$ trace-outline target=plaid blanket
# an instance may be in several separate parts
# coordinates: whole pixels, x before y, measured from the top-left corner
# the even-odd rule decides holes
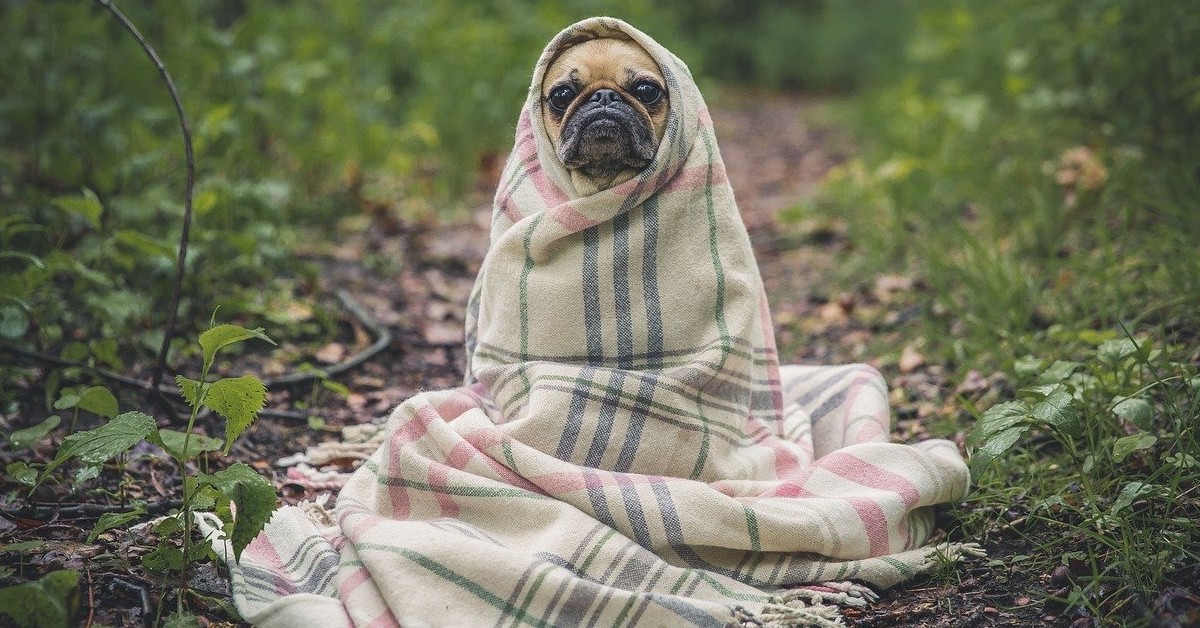
[[[494,204],[490,246],[468,305],[468,380],[458,389],[419,394],[395,409],[379,438],[381,446],[343,486],[332,513],[316,504],[281,509],[232,568],[235,604],[250,622],[270,626],[518,625],[830,625],[838,622],[837,609],[825,602],[863,603],[874,595],[854,580],[885,588],[900,583],[963,546],[922,547],[932,530],[932,506],[964,497],[969,474],[954,444],[936,439],[912,446],[888,443],[889,413],[883,378],[869,366],[780,366],[758,269],[728,181],[704,102],[685,64],[646,35],[616,19],[594,18],[571,26],[550,42],[539,61]],[[577,195],[541,124],[539,93],[544,70],[562,47],[592,37],[624,37],[640,43],[662,67],[671,101],[665,136],[653,164],[631,181],[586,197]]]

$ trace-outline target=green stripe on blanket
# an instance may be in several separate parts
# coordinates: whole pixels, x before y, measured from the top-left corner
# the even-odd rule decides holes
[[[763,286],[721,159],[706,106],[685,64],[647,36],[618,20],[595,17],[560,32],[540,58],[495,201],[489,248],[468,304],[468,379],[460,389],[419,394],[393,411],[376,452],[344,485],[332,514],[314,505],[281,509],[233,569],[236,605],[249,621],[266,626],[408,625],[495,626],[726,625],[767,621],[779,625],[830,625],[838,613],[818,600],[862,603],[871,592],[854,584],[797,585],[852,579],[887,588],[929,567],[933,506],[964,497],[969,475],[954,445],[941,440],[910,446],[887,443],[890,417],[883,378],[869,366],[780,367]],[[577,195],[541,124],[539,93],[544,70],[562,46],[581,37],[631,37],[660,64],[671,97],[665,136],[650,167],[625,184],[586,197]]]

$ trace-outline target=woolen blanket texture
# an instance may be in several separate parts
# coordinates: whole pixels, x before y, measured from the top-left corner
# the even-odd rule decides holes
[[[932,506],[964,497],[970,476],[954,444],[939,439],[908,446],[888,443],[890,417],[884,380],[870,366],[779,366],[763,284],[722,163],[707,108],[685,64],[646,35],[617,19],[593,18],[569,27],[552,40],[539,59],[494,204],[490,243],[468,305],[468,378],[463,388],[418,394],[391,413],[380,448],[343,486],[332,514],[314,506],[282,508],[232,568],[236,606],[250,622],[266,626],[576,626],[718,626],[767,621],[796,624],[837,621],[824,607],[771,619],[779,609],[815,608],[781,593],[796,584],[856,579],[885,589],[931,566]],[[631,181],[589,196],[578,196],[542,125],[540,94],[543,73],[560,49],[595,36],[628,38],[643,46],[662,68],[670,101],[665,135],[652,164]]]

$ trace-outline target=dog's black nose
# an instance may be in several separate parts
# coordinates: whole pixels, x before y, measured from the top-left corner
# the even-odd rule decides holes
[[[607,106],[614,103],[625,101],[620,94],[614,90],[605,88],[597,90],[589,99],[589,102],[596,103],[602,106]]]

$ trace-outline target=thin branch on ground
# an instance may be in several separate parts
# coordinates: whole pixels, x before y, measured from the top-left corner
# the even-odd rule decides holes
[[[134,24],[109,0],[95,0],[110,12],[137,41],[147,56],[156,67],[167,89],[174,104],[183,138],[186,161],[186,185],[183,222],[178,249],[176,274],[166,327],[154,370],[147,389],[160,392],[159,385],[167,368],[167,356],[170,343],[174,336],[186,267],[186,258],[192,220],[195,179],[195,162],[190,127],[177,89],[167,69],[155,50],[142,35]]]
[[[386,348],[392,341],[391,332],[384,326],[373,319],[360,304],[355,301],[346,291],[340,290],[336,293],[342,305],[365,327],[375,336],[375,341],[368,347],[343,361],[329,367],[315,371],[297,372],[270,379],[263,379],[264,384],[269,388],[292,385],[316,379],[324,379],[356,367]]]
[[[344,372],[362,364],[389,346],[393,337],[389,330],[369,315],[363,307],[344,291],[339,290],[337,294],[342,305],[365,327],[374,335],[375,339],[370,346],[343,361],[321,370],[289,373],[277,378],[261,380],[268,389],[284,388],[317,379],[325,379]],[[57,366],[78,368],[101,378],[135,388],[155,392],[164,397],[178,398],[181,394],[179,389],[173,385],[160,383],[155,385],[151,382],[127,376],[82,362],[69,360],[37,351],[0,343],[0,352],[6,352],[31,360]],[[293,420],[306,420],[314,414],[280,410],[262,409],[258,416]]]

